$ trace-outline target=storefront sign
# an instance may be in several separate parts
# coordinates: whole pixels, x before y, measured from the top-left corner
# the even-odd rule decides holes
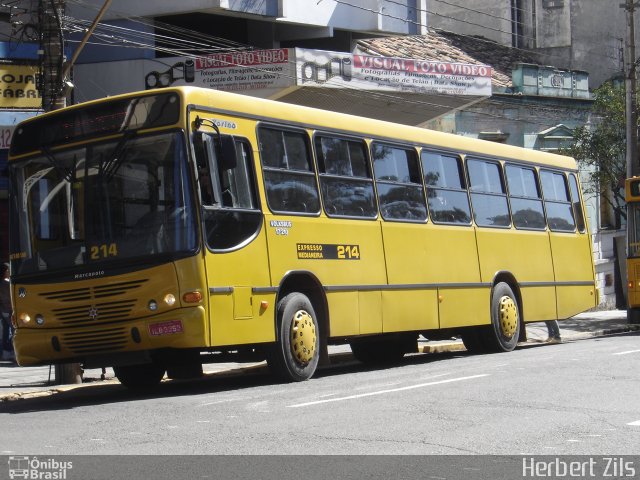
[[[198,58],[195,63],[195,83],[206,87],[228,91],[235,91],[258,90],[276,88],[283,88],[293,85],[295,73],[289,63],[290,49],[272,49],[268,50],[251,51],[210,55],[206,57]]]
[[[486,65],[464,64],[428,61],[415,59],[381,57],[314,50],[296,49],[297,71],[297,81],[299,86],[317,86],[339,88],[354,88],[366,90],[391,91],[456,95],[491,96],[491,78],[492,68]]]
[[[36,88],[35,79],[38,67],[32,66],[6,65],[0,65],[0,108],[41,108],[42,102],[40,95]]]

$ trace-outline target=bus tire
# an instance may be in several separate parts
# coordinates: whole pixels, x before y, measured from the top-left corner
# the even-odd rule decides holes
[[[631,325],[635,325],[640,324],[640,308],[631,308],[631,307],[627,309],[627,323]]]
[[[350,345],[354,357],[359,361],[365,364],[379,365],[386,364],[391,364],[400,362],[406,353],[417,351],[417,335],[408,334],[395,336],[390,338],[353,340]]]
[[[485,340],[487,334],[487,330],[492,326],[486,326],[482,327],[467,327],[459,334],[465,347],[468,352],[474,354],[479,354],[486,353],[488,350]]]
[[[491,302],[491,315],[492,327],[488,331],[488,335],[485,337],[486,343],[490,350],[496,352],[506,352],[514,350],[518,342],[520,331],[520,309],[516,298],[510,286],[507,283],[501,282],[496,284],[492,291]]]
[[[276,343],[271,348],[267,357],[267,362],[270,368],[278,377],[287,382],[308,380],[315,372],[320,358],[320,346],[318,321],[313,306],[307,296],[301,293],[295,292],[287,295],[278,302],[276,322]]]
[[[157,386],[164,376],[165,372],[164,368],[154,363],[145,364],[118,366],[114,367],[114,372],[121,384],[130,389],[135,390],[142,390],[151,388]]]

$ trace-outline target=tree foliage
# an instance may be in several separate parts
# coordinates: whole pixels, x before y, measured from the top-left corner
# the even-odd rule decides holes
[[[625,152],[626,148],[625,99],[624,87],[615,86],[608,81],[594,91],[594,103],[592,107],[591,123],[574,129],[574,143],[566,152],[577,160],[583,173],[583,189],[586,194],[596,195],[612,207],[616,218],[626,218],[624,194],[624,181],[626,174]]]

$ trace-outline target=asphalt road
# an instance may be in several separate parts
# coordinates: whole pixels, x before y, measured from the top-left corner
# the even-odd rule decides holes
[[[511,454],[516,455],[637,454],[640,443],[640,334],[630,333],[561,344],[521,348],[511,353],[474,356],[465,352],[410,356],[397,366],[373,369],[353,361],[326,369],[309,381],[293,384],[279,384],[263,373],[208,378],[200,381],[164,382],[156,392],[137,395],[114,383],[0,404],[0,455],[151,454],[268,454],[302,455],[317,454]]]

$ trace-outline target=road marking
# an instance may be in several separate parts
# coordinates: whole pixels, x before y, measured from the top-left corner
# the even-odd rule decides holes
[[[392,389],[382,390],[360,394],[353,395],[342,397],[327,399],[286,406],[289,408],[297,408],[325,403],[351,400],[365,397],[374,396],[404,391],[437,385],[475,379],[490,376],[490,374],[480,374],[471,376],[455,378],[438,381],[419,384]]]
[[[240,398],[230,398],[228,399],[223,399],[215,401],[203,403],[198,406],[209,406],[218,404],[231,402],[241,400]]]
[[[626,425],[633,426],[640,426],[640,420],[632,422],[631,422]]]
[[[621,352],[613,353],[613,355],[624,355],[629,354],[636,353],[640,352],[640,348],[639,350],[633,350],[625,351]]]

